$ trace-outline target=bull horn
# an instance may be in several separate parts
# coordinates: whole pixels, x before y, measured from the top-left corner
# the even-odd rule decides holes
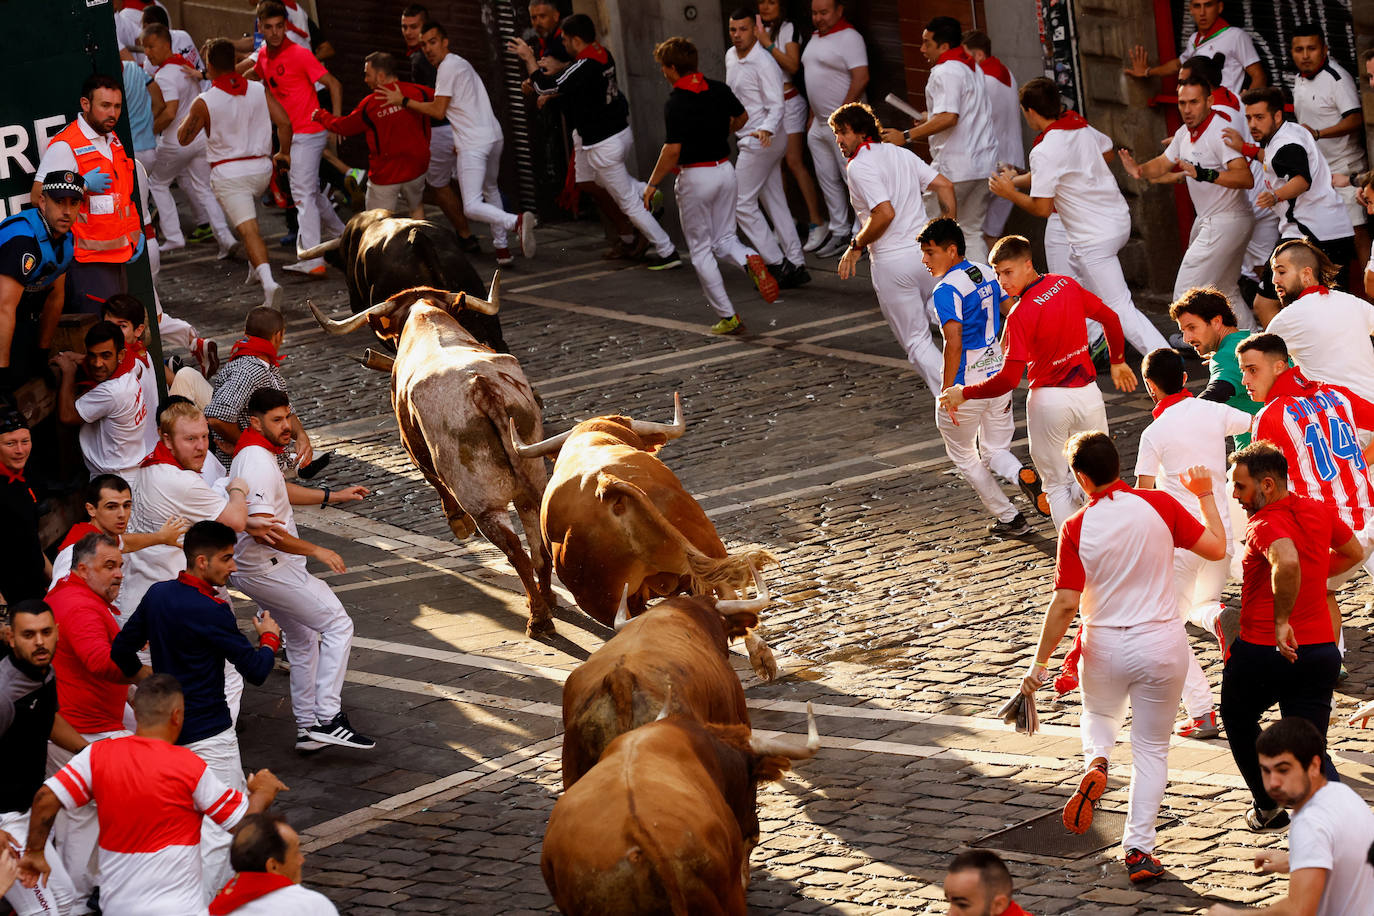
[[[459,293],[458,303],[460,307],[465,307],[487,315],[497,315],[500,308],[499,292],[500,284],[500,273],[498,269],[493,276],[488,295],[488,299],[484,300],[463,292]]]
[[[342,335],[350,333],[364,326],[371,315],[385,307],[388,303],[382,303],[375,305],[364,311],[343,320],[335,320],[327,318],[314,304],[312,300],[308,299],[307,304],[313,315],[322,328],[331,335]]]
[[[672,697],[671,693],[672,689],[670,682],[666,689],[662,708],[653,721],[659,721],[667,718],[669,714],[669,710]]]
[[[628,582],[624,587],[613,626],[616,632],[620,632],[629,621],[628,596]]]
[[[820,746],[820,738],[817,730],[812,703],[808,701],[807,706],[808,736],[806,742],[802,744],[793,739],[767,739],[753,734],[750,738],[750,748],[753,752],[762,756],[782,756],[792,760],[808,759],[816,754]]]
[[[685,430],[685,420],[683,416],[679,392],[674,392],[674,419],[672,424],[666,424],[635,420],[631,419],[631,428],[634,433],[640,436],[655,434],[663,434],[668,441],[681,437]]]
[[[733,599],[717,600],[716,605],[717,611],[723,614],[746,612],[759,613],[767,607],[771,600],[770,593],[760,573],[751,563],[749,567],[754,579],[757,591],[756,599],[741,600]]]
[[[298,252],[298,260],[307,260],[316,258],[328,252],[336,250],[340,247],[341,241],[341,236],[340,236],[307,249],[303,251]]]
[[[386,354],[367,348],[359,361],[364,367],[378,371],[390,373],[394,368],[395,359]]]
[[[522,442],[517,431],[515,421],[513,417],[509,418],[509,435],[514,448],[518,456],[522,458],[535,458],[549,455],[557,451],[571,434],[571,430],[533,444],[528,445]]]

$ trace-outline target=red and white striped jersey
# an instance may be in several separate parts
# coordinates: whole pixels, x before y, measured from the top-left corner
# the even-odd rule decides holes
[[[1374,405],[1343,387],[1307,379],[1296,367],[1281,374],[1275,381],[1262,408],[1254,418],[1253,439],[1269,441],[1281,449],[1288,461],[1289,491],[1297,495],[1319,500],[1336,508],[1342,520],[1358,533],[1374,516],[1374,484],[1360,446],[1358,430],[1374,430]]]
[[[102,911],[110,916],[183,916],[206,913],[199,844],[203,816],[228,831],[248,812],[248,797],[224,784],[192,750],[155,739],[128,735],[92,743],[45,783],[67,810],[95,802],[97,806]]]

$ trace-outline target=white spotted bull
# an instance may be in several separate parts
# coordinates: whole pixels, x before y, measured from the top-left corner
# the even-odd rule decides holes
[[[455,319],[464,307],[493,316],[499,309],[499,273],[494,277],[488,300],[429,288],[410,289],[342,321],[329,320],[310,302],[315,319],[330,334],[345,334],[369,325],[380,338],[396,342],[397,350],[391,372],[391,395],[402,441],[414,464],[439,494],[452,533],[461,541],[478,531],[501,550],[516,570],[527,593],[530,616],[526,631],[532,636],[554,632],[551,610],[557,603],[551,588],[551,559],[540,533],[538,510],[547,479],[543,462],[517,455],[506,432],[510,426],[534,437],[542,435],[541,411],[516,358],[483,347]],[[513,503],[530,549],[527,555],[508,517]]]

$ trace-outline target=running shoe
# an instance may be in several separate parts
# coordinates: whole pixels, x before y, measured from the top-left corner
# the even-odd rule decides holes
[[[210,224],[206,223],[198,226],[186,235],[187,241],[194,243],[204,242],[214,238],[214,232]]]
[[[1037,471],[1031,467],[1022,467],[1018,473],[1017,480],[1020,489],[1041,517],[1051,517],[1050,505],[1047,497],[1043,490],[1041,479]]]
[[[810,224],[806,241],[803,245],[803,250],[807,252],[815,251],[818,248],[825,242],[829,234],[827,227],[822,224]]]
[[[1253,807],[1245,813],[1245,822],[1252,831],[1259,833],[1270,833],[1282,831],[1290,826],[1290,818],[1286,810],[1281,807],[1268,810],[1263,810]]]
[[[779,293],[779,287],[777,281],[769,271],[765,263],[760,255],[754,254],[747,256],[745,269],[765,302],[771,303],[777,300]]]
[[[472,254],[480,253],[481,249],[480,243],[477,237],[473,233],[465,236],[461,235],[457,235],[458,244],[460,249],[465,253]]]
[[[216,342],[211,339],[197,337],[193,339],[191,351],[202,376],[208,380],[216,374],[220,366]]]
[[[1065,805],[1062,816],[1064,826],[1072,833],[1083,834],[1090,828],[1094,815],[1095,805],[1104,793],[1107,785],[1107,769],[1105,764],[1099,764],[1087,770],[1074,794]]]
[[[1239,608],[1227,605],[1222,610],[1214,623],[1214,632],[1218,639],[1224,662],[1229,659],[1230,647],[1239,634],[1241,613]]]
[[[710,328],[711,333],[719,335],[734,334],[741,331],[745,328],[737,315],[733,315],[727,318],[723,318]]]
[[[839,235],[832,235],[829,241],[816,249],[814,253],[819,257],[833,257],[841,255],[848,247],[850,240],[846,235],[841,234]]]
[[[323,263],[313,267],[308,266],[308,262],[297,262],[292,264],[284,265],[283,269],[289,271],[317,279],[323,279],[327,273],[327,268]]]
[[[494,252],[498,266],[508,266],[514,262],[514,258],[509,248],[496,248]]]
[[[1217,738],[1220,734],[1220,727],[1215,710],[1211,710],[1205,716],[1185,719],[1176,726],[1175,732],[1178,736],[1186,738],[1205,739]]]
[[[995,521],[989,525],[987,530],[991,535],[1004,537],[1025,535],[1034,531],[1022,513],[1018,512],[1012,520],[1006,521]]]
[[[308,730],[309,737],[323,743],[359,749],[372,749],[377,744],[373,739],[354,730],[351,726],[345,713],[341,711],[327,722],[323,722]]]
[[[169,242],[165,241],[158,245],[159,254],[165,254],[185,248],[186,242]]]
[[[1161,878],[1164,874],[1164,869],[1159,859],[1148,853],[1133,848],[1127,851],[1125,858],[1125,865],[1130,881],[1135,884],[1143,883]]]
[[[1345,683],[1349,678],[1349,673],[1344,663],[1342,663],[1338,674],[1338,683]]]
[[[533,258],[536,253],[536,241],[534,231],[536,224],[536,214],[532,211],[525,211],[518,216],[514,234],[519,239],[522,255],[527,258]]]
[[[657,271],[672,269],[680,267],[682,263],[679,253],[675,250],[667,255],[660,255],[656,253],[650,256],[646,260],[646,266],[648,270]]]
[[[1090,344],[1089,352],[1090,358],[1099,371],[1109,371],[1110,361],[1110,357],[1108,343],[1104,335],[1098,338]],[[1104,365],[1108,367],[1106,370],[1102,369]]]
[[[661,222],[663,217],[664,209],[664,195],[661,189],[656,189],[650,199],[650,213],[656,221]]]
[[[327,451],[314,458],[310,463],[298,468],[297,475],[302,479],[308,480],[312,479],[320,473],[328,466],[332,459],[334,453],[331,451]]]
[[[323,749],[326,745],[322,742],[312,738],[308,729],[304,728],[298,727],[296,734],[296,739],[294,748],[298,753],[307,754],[313,754]]]
[[[293,249],[296,247],[297,237],[297,232],[293,231],[290,231],[280,239],[279,244],[283,248]]]

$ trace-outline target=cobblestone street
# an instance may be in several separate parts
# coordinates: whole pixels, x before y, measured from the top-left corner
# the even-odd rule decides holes
[[[768,305],[732,270],[726,283],[749,333],[718,339],[692,269],[655,273],[600,259],[600,233],[574,223],[539,229],[539,257],[504,272],[501,316],[506,339],[543,399],[547,435],[594,415],[620,412],[664,422],[680,391],[689,430],[660,454],[704,506],[729,547],[764,546],[782,562],[767,574],[775,599],[761,628],[785,670],[774,684],[761,684],[736,647],[756,732],[803,734],[806,702],[813,701],[824,748],[781,783],[760,788],[761,843],[752,856],[751,911],[761,913],[943,913],[943,868],[956,850],[1061,807],[1081,773],[1077,694],[1041,693],[1042,734],[1027,739],[993,717],[1027,668],[1051,585],[1055,537],[1048,519],[1034,518],[1037,534],[1014,540],[990,539],[977,497],[955,474],[933,423],[933,397],[901,355],[864,278],[841,282],[831,261],[812,260],[813,283]],[[436,498],[400,446],[385,376],[356,363],[373,336],[327,337],[308,314],[306,296],[336,318],[348,309],[340,272],[314,282],[279,270],[285,253],[273,243],[276,272],[286,287],[287,342],[283,370],[317,453],[333,449],[336,458],[316,485],[366,484],[374,495],[345,509],[298,509],[302,535],[340,552],[350,569],[341,575],[310,564],[340,595],[358,629],[343,702],[356,726],[379,740],[375,752],[331,749],[307,759],[295,755],[286,670],[244,696],[241,743],[246,768],[270,767],[291,789],[277,801],[306,844],[306,881],[351,914],[553,912],[538,866],[543,831],[560,786],[561,681],[611,633],[578,611],[564,592],[554,638],[527,639],[523,592],[501,554],[479,536],[455,543]],[[1256,846],[1286,846],[1286,837],[1252,835],[1241,819],[1248,801],[1225,742],[1175,739],[1158,852],[1171,877],[1144,891],[1131,886],[1120,863],[1119,820],[1074,843],[1057,828],[1049,841],[1004,848],[1029,913],[1202,913],[1211,902],[1258,903],[1284,895],[1287,879],[1253,875],[1249,861]],[[164,259],[160,285],[164,307],[228,349],[261,288],[242,285],[244,266],[193,245]],[[1374,802],[1374,735],[1343,725],[1353,707],[1372,696],[1371,580],[1361,576],[1343,595],[1350,678],[1339,688],[1331,749],[1344,779]],[[1128,472],[1151,406],[1144,391],[1121,396],[1103,379],[1109,418]],[[1122,743],[1101,811],[1125,811],[1130,749]],[[1214,638],[1191,631],[1209,680],[1218,688],[1222,666]],[[495,267],[486,239],[477,272],[488,279]],[[256,607],[236,594],[243,629]]]

